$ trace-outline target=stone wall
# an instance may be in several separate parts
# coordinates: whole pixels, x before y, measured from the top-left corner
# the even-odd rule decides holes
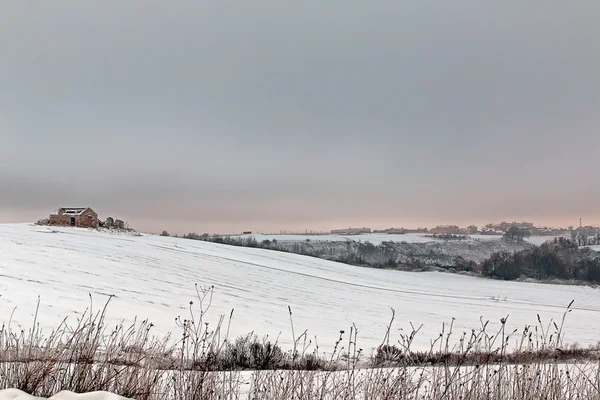
[[[49,225],[60,226],[71,226],[71,218],[75,218],[75,226],[77,227],[94,228],[98,227],[98,217],[96,213],[91,210],[88,210],[78,216],[73,216],[66,214],[56,214],[50,215],[49,220]]]
[[[53,214],[49,216],[49,224],[52,225],[65,226],[69,226],[70,224],[70,216],[66,215],[59,215]]]
[[[76,218],[76,226],[81,227],[95,228],[98,227],[98,217],[96,213],[89,209]]]

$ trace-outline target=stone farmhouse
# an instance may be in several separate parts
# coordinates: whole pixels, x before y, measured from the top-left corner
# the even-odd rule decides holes
[[[55,214],[51,214],[49,218],[49,225],[67,226],[91,228],[97,228],[99,224],[98,214],[88,207],[80,208],[74,207],[76,208],[60,208]]]

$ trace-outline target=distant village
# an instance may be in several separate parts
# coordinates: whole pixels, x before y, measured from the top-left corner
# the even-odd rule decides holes
[[[569,237],[581,246],[590,245],[600,245],[600,227],[588,226],[583,226],[580,220],[580,226],[576,228],[570,227],[566,229],[562,228],[553,228],[536,226],[530,222],[515,222],[489,223],[480,229],[474,225],[463,228],[456,225],[439,225],[432,229],[424,228],[409,229],[405,228],[391,228],[380,230],[372,230],[366,227],[358,228],[336,229],[330,231],[330,234],[349,236],[374,233],[379,234],[407,234],[411,233],[441,235],[505,235],[512,228],[517,228],[531,236],[560,236]]]
[[[418,233],[441,234],[470,235],[476,234],[491,235],[502,235],[506,233],[510,227],[516,227],[527,231],[534,235],[559,235],[569,233],[566,230],[541,227],[535,227],[533,223],[525,222],[503,222],[498,224],[489,224],[480,229],[476,225],[471,225],[465,228],[462,228],[456,225],[439,225],[432,229],[424,228],[411,229],[401,228],[391,228],[380,230],[372,230],[369,228],[357,228],[339,229],[331,230],[330,234],[347,235],[352,235],[374,233],[397,234]]]

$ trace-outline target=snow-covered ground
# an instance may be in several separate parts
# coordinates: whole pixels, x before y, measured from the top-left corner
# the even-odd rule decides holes
[[[127,398],[110,393],[104,392],[95,392],[82,394],[78,394],[68,391],[62,391],[49,398],[49,400],[127,400]],[[5,389],[0,391],[0,400],[32,400],[41,399],[43,398],[32,396],[20,390],[14,389]]]
[[[174,317],[186,318],[189,301],[194,299],[194,283],[215,286],[215,296],[210,315],[213,321],[235,309],[231,332],[235,336],[253,331],[260,335],[268,334],[274,338],[282,331],[280,342],[289,347],[292,339],[289,324],[288,305],[292,307],[296,333],[308,329],[309,337],[317,336],[321,350],[331,349],[341,330],[348,332],[352,323],[357,324],[359,345],[367,351],[381,343],[390,314],[390,307],[396,309],[397,321],[393,333],[397,337],[399,328],[407,329],[410,322],[425,325],[415,341],[415,347],[426,348],[430,339],[436,339],[443,323],[455,318],[454,326],[457,334],[479,327],[480,317],[491,320],[491,327],[498,327],[500,319],[509,315],[507,332],[537,322],[537,313],[547,322],[552,318],[559,319],[570,300],[575,300],[573,312],[566,319],[566,342],[594,345],[600,337],[600,290],[582,286],[563,286],[490,280],[453,274],[404,272],[356,267],[298,255],[258,249],[225,246],[206,242],[148,235],[136,236],[115,235],[77,228],[54,228],[20,224],[0,225],[0,323],[8,322],[16,306],[12,324],[28,328],[32,322],[38,296],[42,299],[38,321],[48,331],[66,317],[74,318],[90,305],[88,294],[92,293],[94,310],[99,310],[108,295],[116,295],[108,311],[110,322],[148,318],[154,323],[156,335],[177,330]]]
[[[539,246],[546,242],[550,240],[555,240],[553,239],[557,238],[561,236],[532,236],[525,239],[525,240],[537,246]],[[569,239],[571,238],[567,236],[566,236],[562,236]]]
[[[306,241],[307,239],[311,241],[355,241],[370,242],[375,245],[378,245],[385,241],[416,243],[426,243],[441,240],[433,238],[430,234],[418,234],[414,233],[400,234],[366,234],[346,236],[342,235],[296,235],[284,234],[280,235],[276,234],[258,234],[242,235],[242,237],[253,237],[258,241],[268,240],[287,241]],[[556,236],[534,236],[526,238],[526,241],[538,246],[549,240],[553,240]],[[502,235],[486,235],[477,234],[473,235],[469,235],[469,239],[474,240],[497,240],[502,239]]]

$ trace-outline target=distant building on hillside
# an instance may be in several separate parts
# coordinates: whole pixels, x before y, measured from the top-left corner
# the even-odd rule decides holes
[[[427,233],[429,232],[428,228],[416,228],[414,229],[407,229],[406,228],[405,233]]]
[[[355,228],[341,229],[331,230],[331,234],[342,235],[353,235],[366,234],[371,233],[371,229],[370,228],[366,228],[362,227],[364,228]]]
[[[70,208],[60,208],[55,214],[51,214],[49,218],[49,225],[69,226],[80,227],[94,228],[98,227],[98,214],[88,207],[82,208],[72,207]]]
[[[387,228],[389,229],[379,230],[372,231],[375,233],[396,234],[418,233],[428,233],[428,229],[426,228],[418,228],[414,229],[406,228]]]
[[[438,234],[460,234],[461,232],[460,228],[458,226],[454,225],[439,225],[431,230],[430,231],[431,233]]]
[[[390,234],[404,234],[406,233],[406,229],[402,228],[391,228],[385,230],[385,233]]]
[[[486,225],[487,231],[492,230],[496,231],[507,232],[510,227],[516,227],[523,230],[530,231],[534,228],[534,224],[529,222],[503,222],[499,224],[490,224]]]
[[[406,233],[406,229],[402,228],[388,228],[386,229],[378,230],[374,230],[373,233],[392,234],[404,234]]]
[[[571,231],[572,230],[561,229],[563,228],[541,227],[536,227],[530,230],[532,236],[561,236],[566,237],[570,235]]]
[[[488,235],[501,236],[505,233],[504,232],[488,226],[484,227],[483,227],[480,233],[482,235]]]

